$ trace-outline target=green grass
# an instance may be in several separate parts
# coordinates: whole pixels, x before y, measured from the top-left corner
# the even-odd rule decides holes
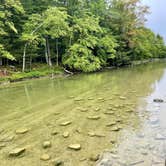
[[[50,68],[50,67],[44,65],[36,64],[38,65],[34,65],[32,70],[30,71],[23,72],[19,71],[18,72],[10,71],[11,75],[6,77],[0,77],[0,83],[11,81],[10,82],[20,81],[25,79],[38,78],[51,75],[53,74],[57,75],[59,74],[63,74],[63,68],[61,67],[54,67],[54,66]]]

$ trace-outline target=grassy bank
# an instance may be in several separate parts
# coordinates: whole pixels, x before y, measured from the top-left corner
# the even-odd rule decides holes
[[[44,77],[49,76],[60,75],[64,74],[63,68],[61,67],[54,67],[56,66],[51,67],[51,68],[45,65],[39,64],[34,64],[31,71],[21,72],[21,69],[19,67],[13,68],[15,69],[8,67],[9,68],[3,67],[0,68],[1,73],[0,78],[0,84],[6,84],[12,82],[22,81],[28,79]]]

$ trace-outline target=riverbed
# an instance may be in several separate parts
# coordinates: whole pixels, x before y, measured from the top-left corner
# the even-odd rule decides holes
[[[124,68],[111,70],[90,74],[82,74],[64,78],[48,79],[32,80],[24,82],[12,84],[6,87],[0,87],[0,99],[1,103],[0,112],[0,166],[49,166],[59,164],[67,166],[89,166],[93,165],[104,166],[120,166],[139,165],[144,166],[159,165],[163,166],[165,161],[166,149],[166,129],[165,113],[166,103],[157,103],[153,101],[156,98],[160,98],[166,101],[166,63],[155,63],[157,62],[130,68]],[[21,148],[25,150],[18,155],[11,156],[11,152],[17,148]],[[42,145],[47,142],[49,146]]]

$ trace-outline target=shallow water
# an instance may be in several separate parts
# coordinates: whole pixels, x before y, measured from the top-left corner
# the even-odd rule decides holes
[[[138,146],[142,146],[151,140],[155,140],[157,132],[163,135],[166,133],[162,133],[166,125],[164,118],[164,114],[165,103],[159,104],[153,103],[153,98],[157,97],[165,99],[166,91],[166,63],[156,63],[130,68],[125,68],[116,70],[100,72],[93,74],[82,74],[66,78],[34,80],[13,84],[7,87],[0,87],[0,99],[1,103],[0,112],[0,166],[10,165],[11,166],[44,166],[53,165],[53,161],[57,159],[61,160],[68,166],[86,166],[97,165],[90,158],[106,151],[98,164],[102,166],[102,161],[109,159],[116,164],[127,165],[142,161],[145,165],[147,159],[151,159],[152,153],[150,157],[143,152],[139,153],[138,157],[133,159],[132,155],[140,150],[134,143],[137,142]],[[18,157],[9,157],[9,152],[18,147],[26,147],[25,153]],[[68,148],[69,144],[81,144],[81,150],[75,151]],[[29,128],[28,132],[19,136],[15,131],[23,128]],[[154,144],[156,153],[161,153],[160,159],[164,153],[163,151],[157,151],[156,148],[160,149],[161,140],[158,140],[158,144]],[[45,153],[50,155],[51,159],[47,161],[40,160],[40,156]],[[51,148],[43,149],[42,143],[48,140],[52,144]],[[157,118],[157,124],[152,125],[150,118]],[[63,138],[63,132],[69,132],[69,138]],[[60,125],[65,122],[72,122],[65,127]],[[55,131],[59,133],[56,136],[51,134]],[[140,143],[136,138],[141,139]],[[125,149],[129,149],[127,153]],[[112,154],[115,157],[112,159]]]

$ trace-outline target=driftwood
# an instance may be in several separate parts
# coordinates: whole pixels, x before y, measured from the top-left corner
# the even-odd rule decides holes
[[[70,71],[68,71],[68,70],[64,68],[64,71],[68,74],[73,75],[74,73]]]

